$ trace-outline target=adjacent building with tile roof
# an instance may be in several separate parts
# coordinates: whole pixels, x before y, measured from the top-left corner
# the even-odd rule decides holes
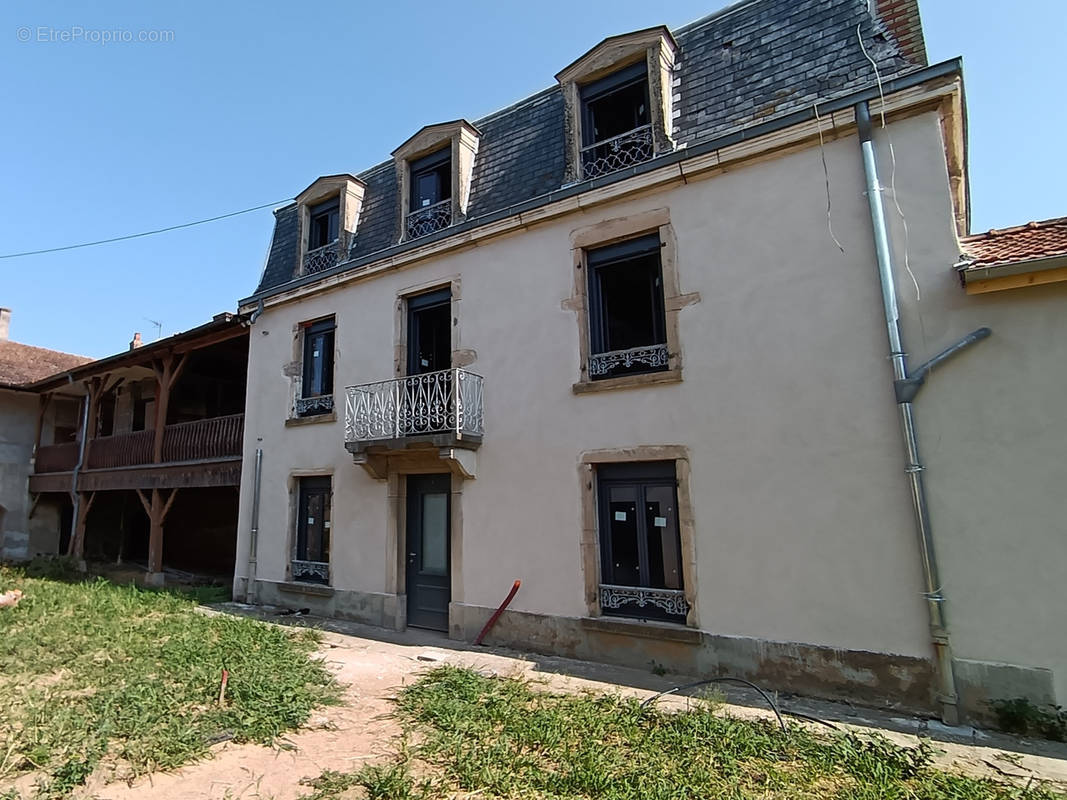
[[[962,281],[969,294],[976,294],[1067,281],[1067,216],[969,235],[961,239],[961,257],[957,266]]]

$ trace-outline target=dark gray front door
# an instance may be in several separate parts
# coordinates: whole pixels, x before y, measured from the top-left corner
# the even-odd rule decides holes
[[[431,475],[411,475],[407,477],[407,565],[406,588],[408,600],[407,621],[410,626],[448,631],[448,608],[451,595],[450,572],[450,476],[446,474]]]

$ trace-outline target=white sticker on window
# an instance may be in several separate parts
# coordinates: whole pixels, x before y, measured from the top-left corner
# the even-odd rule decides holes
[[[324,528],[326,529],[330,529],[331,525],[331,522],[329,521],[325,521],[324,524]]]
[[[319,351],[317,350],[313,350],[313,354],[312,354],[315,358],[319,357]]]
[[[315,523],[315,518],[313,517],[308,517],[307,524],[310,525],[314,525]]]
[[[654,527],[667,527],[667,521],[666,517],[660,517],[656,516],[658,517],[654,517]]]
[[[420,359],[421,365],[421,366],[426,367],[430,366],[429,365],[429,361],[428,360],[423,358],[424,359]]]
[[[626,521],[627,517],[627,513],[624,511],[616,511],[614,515],[615,521]]]
[[[424,197],[421,201],[421,203],[422,207],[426,207],[430,205],[431,204],[429,199]]]

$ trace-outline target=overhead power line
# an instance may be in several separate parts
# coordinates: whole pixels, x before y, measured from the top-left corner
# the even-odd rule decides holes
[[[245,214],[289,202],[293,198],[287,198],[282,200],[208,218],[148,231],[100,240],[69,245],[14,253],[0,254],[0,260],[64,251],[112,243],[159,234],[204,224]]]

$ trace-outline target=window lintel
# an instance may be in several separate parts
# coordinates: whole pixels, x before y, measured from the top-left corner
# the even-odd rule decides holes
[[[649,48],[656,47],[672,61],[677,51],[677,43],[667,27],[662,25],[606,38],[554,76],[561,85],[571,83],[584,84],[605,76],[614,71],[644,59]]]

